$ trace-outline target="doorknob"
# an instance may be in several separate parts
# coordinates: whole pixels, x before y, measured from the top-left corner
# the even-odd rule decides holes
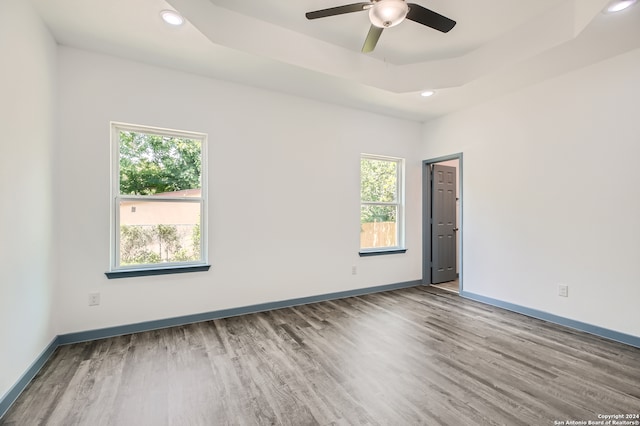
[[[458,228],[454,228],[453,231],[456,232],[460,229]]]

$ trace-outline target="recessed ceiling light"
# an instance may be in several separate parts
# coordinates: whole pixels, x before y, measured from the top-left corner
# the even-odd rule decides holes
[[[184,23],[184,19],[178,12],[171,10],[164,10],[160,12],[160,15],[164,21],[165,22],[170,25],[175,26],[179,26],[183,24]]]
[[[431,90],[427,90],[422,92],[419,94],[423,97],[430,97],[434,95],[435,93],[435,91]]]
[[[610,5],[605,9],[606,13],[613,13],[621,11],[626,9],[633,5],[638,0],[617,0],[610,3]]]

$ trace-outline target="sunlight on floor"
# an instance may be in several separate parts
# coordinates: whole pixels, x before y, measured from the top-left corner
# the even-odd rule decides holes
[[[459,294],[459,280],[456,279],[456,280],[443,283],[434,285],[432,286],[443,290],[444,290]]]

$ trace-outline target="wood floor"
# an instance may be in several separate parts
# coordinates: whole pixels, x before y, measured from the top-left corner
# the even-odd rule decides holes
[[[440,289],[445,290],[459,294],[459,283],[458,279],[453,281],[445,282],[446,283],[436,284],[432,286]]]
[[[135,334],[60,347],[1,421],[0,425],[346,425],[554,425],[554,421],[598,421],[598,414],[640,414],[640,350],[471,301],[448,292],[428,287],[417,287]]]

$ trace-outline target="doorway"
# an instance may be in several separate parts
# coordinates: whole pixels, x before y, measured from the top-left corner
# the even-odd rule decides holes
[[[462,269],[462,153],[458,153],[423,161],[423,284],[436,286],[445,290],[459,293],[463,290]]]

